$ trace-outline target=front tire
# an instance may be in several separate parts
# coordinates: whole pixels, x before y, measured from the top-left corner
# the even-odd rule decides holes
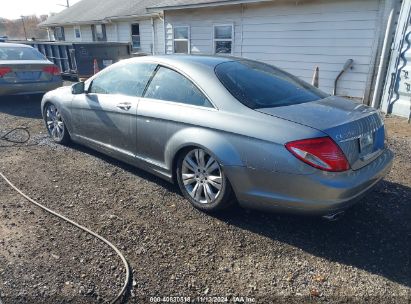
[[[44,110],[44,118],[47,130],[50,136],[54,142],[61,144],[66,144],[70,142],[70,136],[68,131],[64,123],[61,113],[57,107],[52,103],[47,103]]]
[[[179,186],[183,194],[190,202],[193,206],[200,210],[210,212],[228,208],[232,203],[232,188],[218,161],[209,153],[203,149],[199,148],[194,148],[183,153],[179,156],[177,163],[177,168],[176,173]]]

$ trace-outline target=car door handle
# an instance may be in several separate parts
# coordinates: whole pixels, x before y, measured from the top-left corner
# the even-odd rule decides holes
[[[118,103],[116,107],[121,109],[127,111],[131,108],[131,103]]]

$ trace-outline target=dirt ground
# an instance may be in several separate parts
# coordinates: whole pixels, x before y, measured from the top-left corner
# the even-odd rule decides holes
[[[0,171],[26,193],[45,205],[92,229],[117,245],[125,255],[133,270],[132,287],[127,303],[176,302],[187,300],[198,303],[205,303],[244,300],[249,303],[306,302],[411,303],[411,128],[404,119],[386,118],[390,145],[396,155],[392,172],[369,195],[351,209],[338,222],[329,222],[319,219],[267,213],[236,208],[213,216],[202,213],[192,208],[175,187],[149,174],[77,145],[65,147],[53,144],[46,136],[39,109],[40,99],[19,97],[0,100],[0,134],[17,126],[27,126],[33,136],[26,146],[0,148]],[[110,249],[91,237],[43,212],[26,201],[0,180],[0,303],[97,303],[109,300],[118,293],[124,278],[124,270],[118,258]],[[8,144],[0,140],[0,145]]]

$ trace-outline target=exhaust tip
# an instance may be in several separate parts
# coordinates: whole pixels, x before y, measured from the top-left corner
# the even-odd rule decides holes
[[[344,214],[345,213],[344,211],[340,211],[340,212],[333,213],[326,215],[322,216],[322,218],[328,221],[330,221],[330,222],[339,220]]]

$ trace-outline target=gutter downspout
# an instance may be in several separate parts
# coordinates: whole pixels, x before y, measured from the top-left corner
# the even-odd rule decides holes
[[[164,50],[164,54],[167,54],[167,41],[166,36],[167,38],[166,34],[167,36],[166,29],[166,24],[165,20],[166,16],[165,15],[165,11],[164,14],[164,18],[162,19],[163,23],[163,34]]]
[[[120,35],[118,26],[118,22],[115,22],[114,25],[115,25],[116,39],[118,41],[120,41]]]
[[[378,69],[377,77],[375,83],[373,98],[371,104],[371,106],[375,108],[379,108],[381,103],[381,98],[382,92],[380,92],[383,84],[383,72],[388,62],[389,57],[390,53],[390,47],[389,47],[391,43],[389,37],[390,39],[393,23],[393,18],[395,10],[395,6],[393,6],[390,11],[389,18],[388,18],[386,30],[384,38],[383,47],[380,58]]]
[[[156,48],[155,41],[155,31],[154,20],[152,16],[151,18],[152,34],[152,55],[155,55],[155,46]]]
[[[240,51],[240,55],[242,58],[243,54],[243,46],[244,36],[243,38],[244,34],[244,4],[241,4],[241,34]]]
[[[336,78],[334,82],[333,95],[335,96],[337,93],[337,85],[340,78],[348,69],[352,68],[354,61],[353,59],[348,59],[345,63],[342,70],[340,72]]]

